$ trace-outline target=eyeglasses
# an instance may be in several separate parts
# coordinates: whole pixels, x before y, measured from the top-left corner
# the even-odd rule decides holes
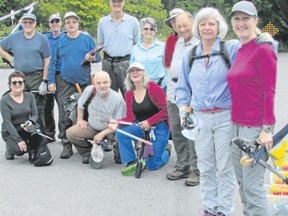
[[[75,20],[73,21],[69,21],[65,22],[65,24],[70,25],[71,24],[75,24],[79,22]]]
[[[150,28],[144,27],[146,28],[142,28],[146,31],[150,30],[151,31],[155,31],[155,29],[154,28]]]
[[[110,1],[114,4],[116,4],[116,3],[120,4],[125,0],[112,0]]]
[[[55,23],[59,23],[61,21],[58,19],[54,19],[50,21],[51,24]]]
[[[36,22],[34,21],[22,21],[22,24],[25,25],[30,24],[28,25],[32,25]]]
[[[23,81],[12,81],[12,83],[11,81],[12,85],[16,86],[18,82],[19,85],[21,85],[25,82]]]

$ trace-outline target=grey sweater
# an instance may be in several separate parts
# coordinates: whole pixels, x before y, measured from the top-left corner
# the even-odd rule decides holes
[[[29,92],[24,92],[24,96],[23,101],[22,103],[18,103],[12,99],[12,98],[9,93],[5,95],[1,98],[1,113],[3,121],[2,126],[2,135],[8,133],[17,143],[21,141],[22,141],[22,139],[18,133],[16,128],[19,128],[21,124],[30,119],[36,122],[38,118],[38,112],[36,106],[36,102],[33,94]]]

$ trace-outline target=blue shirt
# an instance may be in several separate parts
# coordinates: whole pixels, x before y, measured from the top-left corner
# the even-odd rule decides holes
[[[159,79],[163,77],[163,79],[161,83],[161,87],[164,88],[167,84],[167,78],[166,71],[164,67],[164,54],[165,44],[155,39],[153,44],[149,48],[145,48],[143,45],[143,41],[142,40],[137,43],[133,48],[131,54],[130,63],[136,62],[140,62],[145,68],[145,70],[150,80],[151,80],[157,83]]]
[[[35,34],[32,38],[28,39],[24,36],[24,31],[19,31],[14,33],[13,33],[8,36],[1,41],[1,46],[3,50],[10,51],[12,52],[14,56],[15,66],[15,70],[20,71],[27,74],[30,73],[35,72],[39,70],[43,70],[44,64],[43,58],[49,58],[50,54],[49,44],[47,38],[42,34],[36,31]]]
[[[109,56],[114,57],[122,57],[130,54],[133,46],[135,44],[140,40],[140,32],[139,21],[134,17],[124,13],[124,15],[120,22],[114,22],[111,15],[104,17],[99,20],[97,34],[97,39],[99,44],[104,44],[104,50]]]
[[[50,53],[53,53],[55,49],[56,44],[58,41],[58,40],[62,34],[65,34],[62,32],[56,37],[53,36],[52,32],[45,32],[44,34],[47,38],[49,43],[50,49]],[[62,63],[58,62],[56,66],[56,71],[60,71],[60,64]]]
[[[89,34],[80,32],[77,38],[69,38],[66,34],[62,34],[55,46],[55,50],[51,57],[51,61],[49,66],[48,79],[48,84],[55,83],[55,76],[57,65],[58,59],[61,62],[60,71],[62,78],[69,83],[73,84],[78,83],[81,85],[87,84],[90,80],[91,67],[89,63],[82,66],[80,64],[84,59],[86,54],[96,46],[96,45],[93,39]],[[99,62],[101,59],[100,54],[97,54],[96,58],[96,62]]]
[[[231,98],[228,86],[226,77],[229,69],[224,61],[222,55],[211,56],[207,68],[205,62],[205,58],[199,59],[195,59],[191,69],[191,71],[189,67],[189,58],[192,48],[188,50],[183,60],[183,66],[179,76],[178,83],[175,91],[176,97],[176,103],[178,107],[185,106],[191,106],[195,110],[208,110],[216,108],[225,108],[229,109],[231,105]],[[239,47],[240,43],[238,40],[231,40],[225,42],[225,47],[230,58],[230,62],[233,62],[237,51]],[[211,53],[220,52],[220,43],[221,39],[217,38],[214,43],[212,49]],[[200,42],[197,48],[196,52],[196,56],[200,56],[204,55],[202,48],[202,43]]]

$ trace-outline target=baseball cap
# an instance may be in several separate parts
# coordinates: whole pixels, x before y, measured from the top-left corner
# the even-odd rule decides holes
[[[176,9],[172,9],[169,13],[169,18],[165,19],[164,22],[168,27],[172,28],[170,21],[172,19],[178,16],[179,14],[184,12],[184,10],[179,8],[174,8]]]
[[[49,18],[49,22],[53,20],[53,19],[57,19],[61,21],[61,18],[59,13],[55,13],[57,14],[52,14]]]
[[[69,17],[73,17],[77,19],[78,21],[79,19],[79,18],[75,12],[70,11],[70,12],[65,13],[64,18],[64,20],[68,18]]]
[[[130,65],[127,71],[130,72],[128,71],[132,68],[139,68],[137,69],[145,70],[144,66],[140,63],[138,62],[134,62],[131,64]]]
[[[234,12],[242,12],[247,14],[251,16],[258,16],[256,7],[255,6],[252,2],[248,1],[240,1],[233,5],[232,10],[228,15],[228,16],[232,16]]]
[[[24,13],[22,17],[22,19],[34,19],[32,20],[36,21],[36,16],[34,14],[30,13]]]

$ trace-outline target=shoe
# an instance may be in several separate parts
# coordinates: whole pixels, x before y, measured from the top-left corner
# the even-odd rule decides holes
[[[167,179],[172,180],[179,180],[184,178],[188,178],[188,176],[192,173],[191,169],[190,171],[183,171],[176,169],[175,169],[171,172],[166,174]]]
[[[83,156],[82,161],[83,164],[89,164],[89,160],[90,156]]]
[[[68,144],[66,141],[65,145],[62,141],[63,145],[63,149],[60,155],[61,160],[62,159],[66,159],[70,158],[71,155],[73,155],[72,145],[68,140]]]
[[[168,153],[169,157],[171,156],[172,146],[171,144],[167,143],[165,149]]]
[[[10,152],[9,153],[6,149],[5,156],[6,160],[14,160],[14,154]]]
[[[213,213],[206,210],[205,209],[203,216],[218,216]]]
[[[225,216],[225,214],[221,212],[217,212],[215,216]]]
[[[113,147],[114,159],[115,163],[117,164],[121,164],[121,158],[119,150],[118,144],[119,143],[115,142]]]
[[[133,161],[132,161],[128,163],[127,163],[126,167],[123,169],[122,169],[121,173],[125,176],[130,176],[134,174],[136,170],[137,164],[137,160]],[[141,173],[146,167],[146,166],[145,162],[142,162],[142,169]]]
[[[101,148],[102,146],[103,151],[108,152],[112,151],[113,149],[113,145],[112,147],[111,142],[106,139],[104,139],[100,142]]]
[[[199,178],[199,174],[198,176],[195,172],[192,172],[185,181],[185,185],[188,186],[196,186],[200,184]]]

